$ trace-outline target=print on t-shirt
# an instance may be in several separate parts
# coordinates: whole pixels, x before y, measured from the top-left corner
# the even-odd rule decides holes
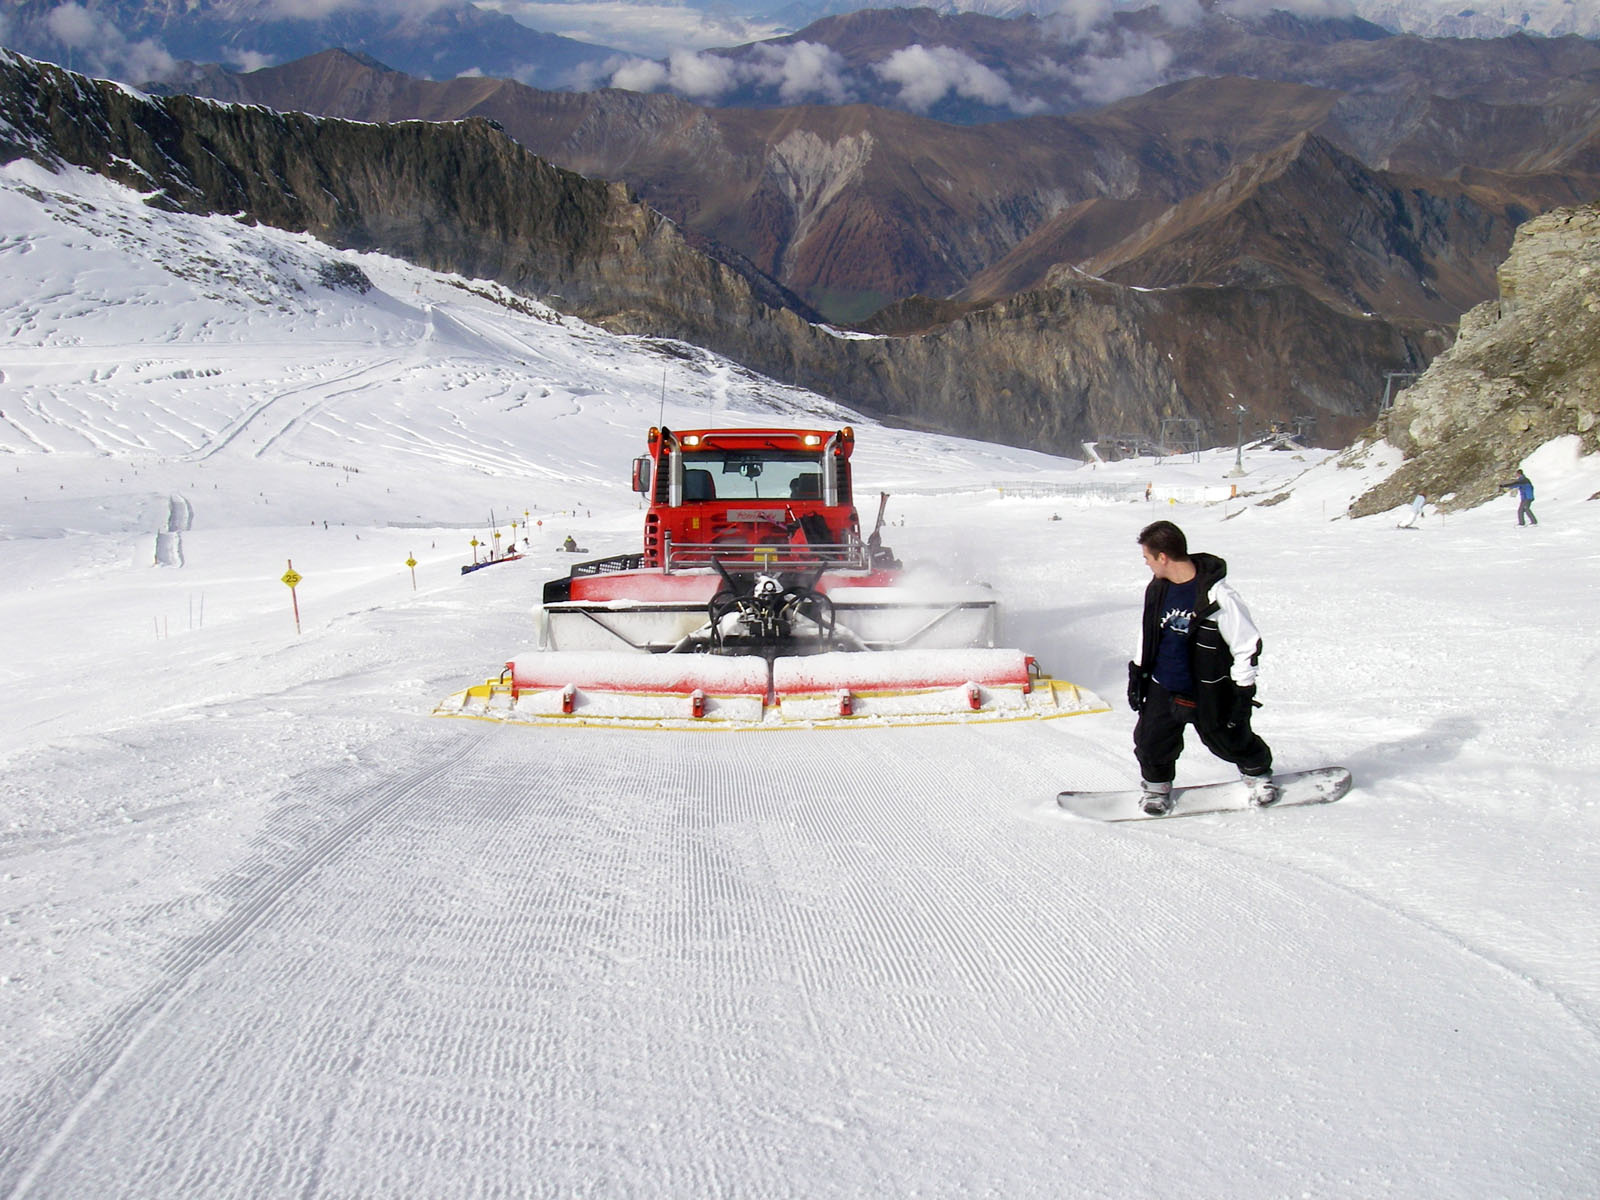
[[[1192,694],[1193,684],[1189,667],[1188,636],[1193,621],[1196,592],[1195,581],[1169,586],[1160,620],[1154,678],[1167,691],[1177,694]]]

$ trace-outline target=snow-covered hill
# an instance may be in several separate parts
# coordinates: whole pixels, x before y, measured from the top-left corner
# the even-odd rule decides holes
[[[1349,521],[1344,506],[1386,466],[1290,452],[1223,449],[1172,461],[1090,465],[881,427],[812,395],[774,385],[691,348],[612,337],[485,286],[230,221],[168,215],[103,182],[13,163],[0,185],[0,1029],[0,1192],[16,1196],[610,1195],[1577,1196],[1600,1189],[1600,973],[1596,970],[1600,752],[1591,728],[1600,656],[1590,633],[1600,468],[1558,441],[1528,459],[1542,525],[1518,530],[1510,500],[1397,530],[1397,513]],[[531,608],[570,531],[598,555],[636,547],[641,516],[625,479],[646,427],[657,423],[853,422],[860,487],[891,491],[889,541],[912,566],[994,584],[1007,599],[1007,636],[1059,675],[1118,699],[1145,573],[1134,537],[1157,514],[1224,557],[1266,637],[1259,723],[1283,767],[1347,762],[1358,788],[1337,806],[1113,827],[1062,818],[1055,790],[1132,781],[1129,712],[999,726],[731,734],[519,728],[430,717],[431,705],[531,641]],[[465,577],[458,566],[525,517],[526,558]],[[1224,778],[1226,768],[1192,746],[1179,778]],[[303,633],[280,577],[292,560]]]

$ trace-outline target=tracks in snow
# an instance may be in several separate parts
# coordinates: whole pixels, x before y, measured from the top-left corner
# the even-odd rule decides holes
[[[252,427],[260,427],[261,433],[250,453],[254,457],[262,457],[269,448],[320,410],[330,401],[342,395],[376,385],[391,378],[401,358],[391,357],[362,365],[338,375],[276,393],[246,410],[220,431],[204,448],[189,456],[193,461],[205,461],[230,448]]]
[[[352,813],[284,866],[257,880],[247,875],[235,884],[243,893],[229,915],[173,956],[162,981],[114,1017],[68,1067],[54,1075],[23,1112],[0,1125],[0,1187],[12,1198],[28,1196],[58,1151],[72,1140],[85,1114],[119,1087],[118,1070],[137,1058],[139,1047],[214,964],[318,871],[336,860],[351,843],[374,826],[391,819],[434,781],[476,750],[480,737],[460,745],[451,756],[394,780],[361,803]]]
[[[241,886],[231,914],[176,959],[168,981],[109,1025],[29,1112],[0,1128],[9,1194],[317,1195],[826,1194],[1035,1194],[1056,1190],[1067,1162],[1086,1193],[1282,1194],[1313,1177],[1356,1191],[1375,1163],[1401,1192],[1437,1182],[1438,1159],[1467,1153],[1481,1191],[1539,1195],[1538,1178],[1594,1169],[1575,1081],[1594,1078],[1594,1049],[1554,1007],[1398,917],[1184,838],[1032,817],[1062,780],[1108,784],[1123,764],[1058,722],[1008,727],[731,735],[518,729],[448,721],[395,753],[394,777],[370,794],[336,772],[303,783],[306,812],[349,811],[321,835]],[[1217,1146],[1270,1145],[1271,1153],[1218,1156]],[[1526,1094],[1526,1079],[1556,1080],[1544,1102]],[[1499,1030],[1492,1045],[1459,1036],[1483,1024]],[[1268,825],[1292,837],[1297,814],[1280,813]]]

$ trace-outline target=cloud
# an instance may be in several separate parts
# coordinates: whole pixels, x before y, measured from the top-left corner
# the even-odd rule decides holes
[[[777,88],[779,99],[786,104],[795,104],[814,100],[834,104],[845,103],[852,94],[844,78],[845,62],[841,55],[828,46],[807,42],[780,45],[763,44],[756,48],[757,60],[751,69],[758,81]]]
[[[76,50],[87,49],[104,39],[102,31],[119,39],[123,37],[115,27],[104,23],[79,4],[69,3],[52,10],[46,18],[46,25],[52,35],[65,46]]]
[[[872,69],[886,82],[899,87],[899,102],[913,111],[926,112],[950,93],[994,107],[1007,107],[1017,112],[1038,111],[1039,101],[1020,99],[1004,77],[963,52],[947,46],[926,47],[919,43],[896,51]]]
[[[775,89],[782,103],[793,104],[813,100],[829,103],[843,103],[851,94],[843,76],[844,59],[828,47],[805,42],[792,44],[758,46],[747,59],[682,50],[673,52],[665,62],[635,58],[609,64],[609,86],[643,92],[669,90],[697,101],[710,103],[739,88],[751,86]]]
[[[1097,31],[1108,32],[1115,14],[1155,9],[1169,27],[1184,28],[1197,24],[1207,15],[1203,0],[1058,0],[1054,3],[1043,0],[1035,9],[1047,32],[1059,40],[1071,42],[1089,37]],[[1348,8],[1353,0],[1218,0],[1216,11],[1229,10],[1232,3],[1263,13],[1275,9]]]
[[[668,84],[671,89],[690,98],[713,100],[738,86],[740,73],[735,63],[719,56],[686,51],[675,51],[668,57]]]
[[[611,87],[638,92],[654,92],[667,86],[669,77],[666,65],[655,61],[635,58],[624,61],[613,70],[609,81]]]
[[[746,45],[785,34],[790,27],[768,16],[735,13],[728,5],[697,0],[687,3],[664,0],[479,0],[481,6],[503,13],[532,28],[613,49],[637,57],[656,57],[673,48],[693,50]]]
[[[273,65],[277,60],[272,56],[251,50],[231,49],[226,60],[230,64],[242,72],[252,72]]]
[[[1166,22],[1173,26],[1186,27],[1198,23],[1206,14],[1199,0],[1158,0],[1157,6]]]
[[[1085,36],[1093,30],[1109,22],[1116,7],[1112,0],[1063,0],[1060,4],[1041,14],[1041,19],[1052,35],[1064,41],[1073,41]]]
[[[739,67],[732,61],[718,56],[687,51],[674,51],[664,63],[642,59],[628,59],[612,73],[611,86],[633,91],[649,92],[665,89],[698,101],[712,102],[739,85]]]
[[[1089,59],[1067,79],[1087,101],[1102,104],[1144,93],[1165,82],[1165,74],[1175,54],[1163,40],[1145,37],[1133,37],[1126,42],[1117,56]]]
[[[45,18],[46,29],[68,52],[69,65],[76,70],[140,83],[163,78],[173,70],[174,59],[159,43],[149,40],[130,42],[118,28],[99,14],[76,3],[66,3],[50,11]]]

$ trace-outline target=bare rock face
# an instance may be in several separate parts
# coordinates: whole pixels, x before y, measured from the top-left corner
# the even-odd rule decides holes
[[[381,251],[432,269],[495,280],[536,299],[558,296],[561,310],[627,331],[682,338],[746,359],[789,361],[792,340],[811,336],[804,316],[766,303],[783,301],[782,289],[690,246],[676,225],[634,199],[625,185],[589,179],[542,161],[485,118],[445,123],[411,121],[382,125],[321,118],[178,96],[155,100],[0,50],[0,163],[27,156],[52,166],[66,163],[93,170],[148,195],[147,203],[177,211],[229,215],[310,235],[340,248]]]
[[[1469,507],[1489,500],[1528,454],[1553,438],[1576,433],[1588,452],[1600,451],[1600,205],[1558,209],[1522,224],[1498,276],[1499,299],[1479,305],[1463,317],[1456,345],[1436,359],[1422,379],[1402,392],[1376,432],[1405,453],[1407,461],[1392,477],[1357,500],[1351,511],[1355,517],[1385,511],[1422,492],[1449,508]]]
[[[0,163],[23,156],[95,170],[146,194],[148,203],[186,212],[220,214],[310,234],[334,246],[388,253],[437,270],[490,280],[616,331],[681,339],[892,421],[1074,455],[1086,439],[1128,432],[1153,434],[1164,416],[1198,419],[1207,437],[1231,437],[1236,402],[1249,408],[1252,423],[1312,415],[1323,444],[1339,444],[1370,423],[1385,369],[1412,368],[1440,349],[1437,332],[1335,308],[1294,280],[1244,283],[1201,281],[1149,290],[1085,278],[1065,267],[1032,290],[989,303],[907,302],[875,336],[847,337],[812,322],[798,300],[728,252],[711,253],[620,185],[585,178],[538,158],[488,119],[366,123],[177,97],[155,99],[0,51]],[[824,139],[803,131],[788,139],[771,185],[818,201],[849,177],[873,145],[859,130]],[[904,228],[891,214],[877,216],[884,237]]]
[[[1233,437],[1236,404],[1248,408],[1251,424],[1313,416],[1318,444],[1345,444],[1369,424],[1382,383],[1381,364],[1421,356],[1411,337],[1386,322],[1332,312],[1299,287],[1199,287],[1141,290],[1063,274],[1048,287],[973,309],[922,332],[875,341],[843,343],[849,356],[840,376],[849,393],[897,420],[943,428],[1008,429],[1025,434],[1016,443],[1080,454],[1082,440],[1122,432],[1154,432],[1164,417],[1197,419],[1208,437],[1221,441]]]

